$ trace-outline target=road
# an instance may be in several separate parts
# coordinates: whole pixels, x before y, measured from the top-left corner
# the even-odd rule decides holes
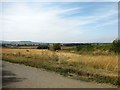
[[[86,82],[78,80],[71,79],[55,73],[53,72],[46,71],[44,70],[31,67],[17,64],[15,64],[7,62],[3,62],[3,80],[2,78],[3,82],[3,88],[114,88],[116,87],[111,85],[105,84],[98,84],[94,82]]]

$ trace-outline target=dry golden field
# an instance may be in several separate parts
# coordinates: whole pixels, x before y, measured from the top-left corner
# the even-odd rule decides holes
[[[10,62],[19,63],[35,67],[39,68],[43,68],[54,71],[62,73],[71,75],[76,77],[76,75],[79,76],[87,77],[87,79],[94,80],[100,82],[105,82],[115,84],[119,81],[117,81],[118,75],[118,56],[114,54],[112,55],[83,55],[72,53],[60,51],[57,52],[48,50],[29,49],[13,49],[3,48],[2,51],[3,56],[3,60],[10,61]]]

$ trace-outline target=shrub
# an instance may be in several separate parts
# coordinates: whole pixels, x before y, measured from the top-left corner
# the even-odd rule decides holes
[[[112,50],[116,53],[120,53],[120,40],[114,40],[112,44]]]
[[[49,49],[48,45],[40,45],[36,48],[39,49]]]
[[[87,51],[85,52],[92,51],[93,51],[93,46],[90,44],[84,44],[86,45],[82,44],[84,45],[80,45],[76,47],[77,52],[78,51],[83,51],[81,52],[85,51],[83,52]]]
[[[54,44],[50,44],[49,49],[52,50],[56,51],[57,50],[61,50],[61,44],[60,43],[56,43]]]

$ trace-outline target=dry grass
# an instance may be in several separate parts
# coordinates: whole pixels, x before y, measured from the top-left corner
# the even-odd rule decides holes
[[[67,59],[66,60],[68,64],[74,64],[75,63],[82,64],[82,65],[90,68],[91,66],[91,68],[102,69],[106,71],[111,71],[115,73],[113,74],[117,74],[118,72],[118,55],[105,55],[107,56],[103,55],[82,55],[70,53],[58,52],[58,54],[57,52],[58,56],[62,58],[62,57],[66,57]]]
[[[89,75],[94,76],[94,74],[98,76],[105,76],[106,79],[106,76],[111,78],[115,78],[115,80],[117,79],[118,75],[118,56],[116,55],[81,55],[72,53],[64,52],[55,52],[47,50],[29,49],[2,49],[3,55],[3,59],[9,61],[11,60],[12,61],[19,63],[30,64],[28,65],[32,66],[49,69],[47,68],[55,69],[52,71],[59,71],[59,69],[63,70],[62,73],[63,71],[65,72],[76,73],[83,71],[82,73],[84,72],[88,72],[85,74]],[[66,71],[64,71],[64,70],[68,70]],[[78,74],[81,75],[80,73]]]

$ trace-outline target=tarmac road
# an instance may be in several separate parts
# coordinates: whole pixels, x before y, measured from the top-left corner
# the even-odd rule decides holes
[[[115,86],[107,84],[100,84],[93,82],[88,82],[77,80],[71,79],[55,73],[54,72],[46,71],[42,69],[39,69],[23,65],[10,63],[8,62],[3,62],[3,67],[2,71],[3,77],[2,76],[3,84],[3,88],[116,88]]]

